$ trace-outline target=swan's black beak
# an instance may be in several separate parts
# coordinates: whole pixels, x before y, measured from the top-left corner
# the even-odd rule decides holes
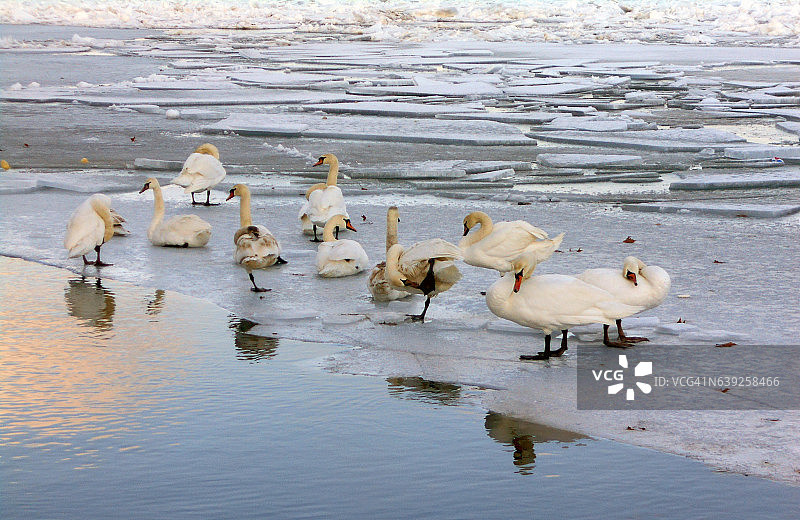
[[[229,196],[225,199],[226,201],[232,199],[235,195],[235,188],[233,189],[231,189],[229,193]]]
[[[145,183],[143,187],[140,189],[139,194],[140,194],[150,188],[149,183]]]
[[[517,293],[520,289],[521,284],[523,280],[523,274],[524,270],[520,270],[519,272],[515,273],[515,282],[513,290],[514,293]]]
[[[628,271],[626,273],[626,278],[631,281],[633,282],[634,286],[638,286],[636,274],[632,272]]]
[[[357,232],[356,228],[352,225],[350,220],[349,219],[345,219],[346,228],[352,231]]]
[[[464,225],[463,236],[465,236],[469,233],[470,229],[465,223]]]

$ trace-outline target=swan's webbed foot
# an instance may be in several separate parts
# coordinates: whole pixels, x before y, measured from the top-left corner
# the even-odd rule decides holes
[[[221,204],[219,203],[214,203],[207,202],[203,203],[198,203],[199,205],[208,206],[217,206]]]
[[[550,352],[550,357],[561,357],[568,348],[566,346],[561,346],[558,350]]]
[[[311,242],[322,242],[322,240],[321,240],[315,236],[314,238],[309,241]]]
[[[649,339],[645,337],[639,337],[633,336],[621,335],[619,339],[620,339],[620,341],[628,343],[647,342],[649,341]]]
[[[632,342],[627,341],[621,337],[619,341],[611,341],[608,333],[609,325],[605,324],[603,326],[604,335],[603,340],[603,344],[608,347],[617,348],[627,348],[632,346]]]
[[[423,314],[417,315],[406,314],[407,318],[405,321],[410,322],[424,322],[424,316]]]
[[[534,355],[520,355],[519,358],[521,360],[546,360],[551,357],[552,353],[548,351],[544,351],[538,353]]]
[[[112,266],[113,264],[100,261],[101,260],[97,260],[94,262],[90,262],[91,264],[96,266],[97,267]]]
[[[192,205],[204,205],[204,203],[203,202],[199,202],[194,200],[192,200]]]
[[[251,272],[248,275],[253,285],[253,286],[250,290],[257,293],[271,291],[271,289],[258,287],[256,284],[254,277]]]

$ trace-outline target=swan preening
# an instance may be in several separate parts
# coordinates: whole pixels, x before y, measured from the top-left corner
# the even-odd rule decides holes
[[[336,215],[341,215],[345,219],[350,220],[341,190],[336,184],[338,178],[339,162],[335,154],[324,154],[313,166],[325,164],[329,165],[329,172],[325,184],[319,183],[311,187],[306,193],[307,201],[301,209],[299,216],[305,233],[309,223],[314,237],[313,241],[318,243],[317,228],[324,228],[327,222]]]
[[[170,182],[185,187],[185,193],[191,193],[192,199],[192,204],[203,204],[210,207],[210,189],[220,183],[226,177],[226,172],[220,161],[218,149],[212,144],[206,143],[199,146],[185,161],[180,175]],[[195,201],[194,194],[203,191],[207,191],[207,199],[205,203]]]
[[[188,247],[201,247],[207,244],[211,235],[211,225],[195,215],[185,215],[173,216],[168,221],[163,221],[165,210],[162,190],[156,178],[148,178],[139,193],[152,189],[154,196],[154,215],[148,230],[147,235],[152,244],[159,246]]]
[[[276,264],[283,264],[287,263],[280,255],[281,249],[279,243],[265,226],[252,224],[251,209],[251,196],[249,188],[243,184],[236,184],[230,191],[226,201],[236,196],[240,196],[240,227],[233,236],[235,245],[234,258],[236,262],[244,267],[253,285],[252,292],[264,292],[268,290],[257,286],[252,271],[256,269],[263,269]]]
[[[322,277],[342,277],[356,274],[364,270],[370,261],[361,244],[353,240],[346,239],[338,240],[335,235],[334,229],[345,228],[356,231],[349,220],[340,215],[334,215],[327,222],[323,231],[323,242],[319,244],[316,260],[318,273]]]
[[[512,261],[528,252],[536,252],[536,260],[540,262],[548,259],[559,246],[564,236],[564,232],[551,240],[546,232],[522,220],[493,223],[491,219],[485,212],[475,211],[466,216],[464,220],[464,238],[460,241],[459,245],[463,251],[463,258],[466,264],[497,270],[501,273],[513,270]],[[470,232],[475,226],[479,226],[478,230]]]
[[[545,350],[537,354],[520,356],[520,359],[535,360],[561,356],[567,349],[567,331],[574,326],[603,323],[605,332],[604,343],[610,346],[624,346],[609,341],[607,335],[608,325],[619,319],[630,316],[644,310],[643,306],[624,303],[608,291],[572,276],[553,274],[532,276],[537,263],[535,252],[529,252],[512,261],[513,269],[492,285],[486,295],[487,305],[494,314],[524,326],[542,330],[545,335]],[[550,350],[551,333],[557,330],[562,331],[561,347],[555,351]]]
[[[406,291],[399,290],[394,288],[387,279],[385,274],[386,261],[379,263],[375,266],[370,274],[368,281],[368,288],[375,301],[392,301],[407,297],[411,294]],[[396,206],[391,206],[387,211],[386,238],[386,254],[393,245],[398,244],[398,233],[399,211]]]
[[[642,307],[642,311],[653,308],[661,304],[669,292],[671,281],[666,271],[660,267],[647,265],[636,257],[628,256],[623,261],[623,269],[603,268],[589,269],[575,276],[576,278],[605,290],[625,304]],[[628,343],[642,341],[647,341],[647,338],[626,336],[622,328],[621,319],[617,319],[616,323],[620,343]],[[608,325],[604,325],[604,338],[608,337]]]
[[[418,242],[406,249],[401,244],[394,244],[388,249],[385,270],[385,276],[393,288],[413,294],[422,294],[427,297],[421,314],[410,316],[413,321],[423,321],[432,297],[451,288],[461,278],[461,274],[454,262],[461,259],[461,249],[453,244],[437,238]]]
[[[94,194],[87,199],[73,212],[67,225],[67,231],[63,243],[68,252],[68,258],[82,256],[85,265],[91,264],[99,267],[113,265],[100,261],[100,247],[114,235],[115,224],[111,208],[111,199],[104,194]],[[85,255],[94,249],[97,254],[96,260],[92,262],[87,260]]]

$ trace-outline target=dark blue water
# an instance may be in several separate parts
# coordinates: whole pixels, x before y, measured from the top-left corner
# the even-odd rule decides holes
[[[549,518],[797,518],[800,489],[754,478],[718,473],[686,459],[552,429],[483,410],[474,404],[478,390],[413,378],[388,379],[330,374],[319,368],[319,359],[347,347],[259,337],[246,333],[251,325],[204,301],[68,272],[5,257],[0,263],[0,518],[31,518]]]

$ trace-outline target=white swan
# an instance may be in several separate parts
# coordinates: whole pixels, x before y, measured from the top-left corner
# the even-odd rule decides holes
[[[491,286],[486,295],[486,301],[491,313],[524,326],[542,330],[545,335],[545,350],[535,355],[523,355],[519,359],[545,359],[562,355],[567,349],[567,332],[571,327],[596,323],[610,324],[616,320],[636,313],[642,310],[641,306],[628,305],[620,301],[607,291],[571,276],[555,274],[532,276],[536,264],[535,253],[527,253],[512,262],[514,268]],[[556,330],[562,330],[561,347],[554,352],[550,351],[551,333]],[[627,346],[609,341],[606,328],[604,343],[609,346]]]
[[[320,189],[324,189],[327,187],[327,183],[317,183],[308,188],[305,194],[306,201],[301,208],[298,216],[301,222],[301,226],[303,234],[308,235],[312,235],[315,233],[313,224],[308,216],[309,208],[308,200],[312,192]]]
[[[671,284],[671,280],[667,272],[661,267],[647,265],[636,257],[629,256],[624,259],[622,270],[610,268],[599,268],[589,269],[577,275],[578,279],[601,288],[609,292],[622,302],[630,305],[641,306],[643,311],[653,308],[661,304],[668,294]],[[626,336],[623,331],[621,319],[617,319],[616,324],[620,342],[628,342],[647,341],[647,338]]]
[[[502,273],[513,270],[512,261],[516,258],[529,251],[538,251],[538,262],[548,259],[559,246],[563,238],[564,232],[553,239],[549,239],[546,232],[522,220],[493,223],[490,217],[484,212],[477,211],[471,213],[464,218],[464,236],[459,244],[463,251],[465,263],[472,265],[496,270]],[[471,229],[480,224],[480,229],[469,234]]]
[[[66,226],[67,231],[63,243],[68,252],[68,258],[82,256],[85,265],[92,264],[99,267],[113,265],[100,261],[100,247],[114,235],[114,223],[111,211],[111,200],[104,194],[94,194],[76,208]],[[93,262],[88,261],[85,256],[93,249],[97,252],[97,259]]]
[[[385,275],[392,287],[414,294],[424,294],[426,299],[423,311],[420,315],[413,315],[409,317],[414,321],[424,321],[431,298],[442,292],[449,290],[462,277],[454,261],[461,259],[462,253],[459,247],[441,239],[431,239],[415,243],[405,250],[401,244],[393,244],[387,253]]]
[[[370,274],[367,284],[370,292],[376,301],[388,301],[397,300],[409,296],[409,292],[398,290],[392,287],[385,275],[386,261],[379,263],[375,266]],[[387,211],[386,240],[386,249],[387,255],[391,246],[398,243],[398,234],[399,211],[396,206],[392,206]]]
[[[253,269],[263,269],[276,264],[283,264],[288,263],[280,257],[281,249],[279,243],[265,226],[252,224],[251,209],[251,196],[249,188],[243,184],[236,184],[230,191],[226,201],[236,196],[240,196],[240,227],[234,235],[234,241],[235,245],[234,258],[236,262],[244,267],[253,285],[252,292],[264,292],[268,290],[257,286],[252,273]]]
[[[159,182],[154,178],[148,178],[139,193],[152,189],[154,193],[154,215],[147,233],[148,238],[155,246],[200,247],[207,245],[211,235],[211,225],[196,215],[182,215],[171,217],[168,221],[163,221],[165,210],[163,196]]]
[[[191,193],[192,199],[192,204],[203,204],[210,207],[210,189],[220,183],[226,177],[226,172],[220,161],[218,149],[213,144],[205,143],[197,148],[185,161],[180,175],[170,182],[185,187],[185,193]],[[207,199],[205,203],[194,201],[194,194],[203,191],[207,191]]]
[[[345,219],[349,219],[341,189],[336,186],[338,176],[339,164],[337,157],[333,154],[324,154],[313,166],[328,164],[329,170],[325,188],[311,189],[307,192],[308,198],[306,214],[312,225],[312,231],[314,235],[314,241],[318,242],[316,231],[318,227],[324,227],[330,218],[336,215],[342,215]]]
[[[319,244],[316,260],[319,277],[342,277],[356,274],[364,270],[369,262],[368,256],[361,245],[356,241],[347,239],[339,240],[335,238],[334,229],[340,227],[356,231],[349,219],[345,219],[342,215],[334,215],[326,224],[323,231],[323,242]]]

